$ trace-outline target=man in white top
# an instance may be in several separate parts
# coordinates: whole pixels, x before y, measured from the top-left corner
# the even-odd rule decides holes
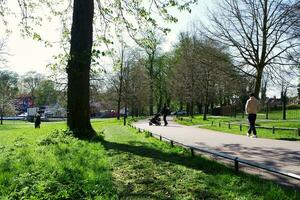
[[[252,135],[251,134],[252,131],[253,133],[253,137],[256,138],[257,136],[255,125],[255,122],[258,110],[259,110],[259,102],[255,97],[253,93],[251,93],[250,96],[251,97],[247,100],[245,108],[246,114],[248,114],[248,120],[250,125],[249,128],[247,135],[248,136]]]

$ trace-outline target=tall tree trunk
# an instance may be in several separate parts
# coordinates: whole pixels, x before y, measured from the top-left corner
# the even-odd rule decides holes
[[[188,102],[186,102],[186,107],[187,115],[190,115],[190,103]]]
[[[287,92],[287,88],[283,88],[282,92],[282,96],[283,108],[283,120],[286,120],[286,110],[287,98],[286,94]]]
[[[3,116],[4,110],[4,106],[3,103],[0,109],[1,109],[0,117],[1,125],[3,125]]]
[[[208,110],[209,105],[207,104],[206,103],[204,107],[203,120],[207,120],[207,116]]]
[[[162,87],[160,84],[159,93],[159,97],[157,107],[157,111],[160,112],[162,108],[163,100],[163,94]]]
[[[154,59],[154,55],[150,55],[149,58],[150,56],[149,62],[150,60],[150,64],[149,68],[150,67],[149,71],[150,79],[150,87],[149,102],[149,114],[152,115],[153,115],[153,109],[154,101],[153,103],[154,83],[154,72],[153,65]]]
[[[3,124],[3,108],[1,108],[1,112],[0,116],[1,120],[0,118],[1,124],[2,126]]]
[[[214,103],[212,102],[210,105],[210,114],[214,113],[213,112],[214,107]]]
[[[196,103],[197,105],[198,114],[202,114],[202,103],[198,102]]]
[[[256,98],[259,98],[259,94],[261,85],[262,75],[263,71],[263,67],[260,67],[259,65],[257,72],[255,84],[255,89],[254,94]]]
[[[89,80],[90,76],[91,52],[93,40],[93,24],[94,4],[94,0],[74,0],[73,15],[71,34],[71,42],[70,57],[68,61],[67,70],[68,77],[67,104],[68,113],[67,120],[67,124],[70,130],[73,131],[74,135],[79,138],[87,138],[95,134],[90,122],[90,106],[89,102],[90,96],[90,84]]]
[[[194,103],[192,100],[190,103],[190,115],[193,119],[194,115]]]
[[[123,79],[123,51],[122,51],[120,71],[119,82],[118,98],[117,107],[117,118],[119,121],[120,117],[120,111],[122,96]]]
[[[180,103],[179,108],[180,106],[179,110],[183,110],[183,102],[181,100],[180,102],[179,105]]]

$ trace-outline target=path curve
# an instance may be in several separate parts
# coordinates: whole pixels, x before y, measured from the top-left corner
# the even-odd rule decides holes
[[[168,126],[149,126],[148,120],[142,120],[133,124],[135,127],[150,131],[186,145],[196,147],[209,149],[224,153],[244,159],[265,165],[273,168],[277,168],[285,171],[300,175],[300,141],[288,141],[258,138],[253,138],[245,136],[225,133],[189,126],[180,125],[174,122],[169,117],[169,122]],[[300,181],[296,181],[300,185]],[[280,181],[284,181],[284,179]]]

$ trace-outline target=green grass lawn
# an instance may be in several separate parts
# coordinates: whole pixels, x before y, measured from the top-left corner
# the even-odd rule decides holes
[[[171,147],[166,143],[137,132],[133,128],[121,126],[122,121],[108,120],[92,120],[93,127],[98,131],[99,137],[89,141],[76,139],[66,131],[55,131],[55,129],[66,129],[65,123],[42,123],[41,129],[34,129],[31,123],[12,123],[0,126],[0,199],[300,199],[300,193],[294,190],[280,186],[272,182],[263,180],[258,177],[241,173],[237,174],[230,168],[201,157],[191,157],[187,151],[180,147]]]
[[[246,135],[248,127],[247,128],[248,123],[247,119],[228,117],[224,117],[208,116],[208,120],[203,120],[203,115],[198,115],[193,118],[187,117],[176,118],[176,121],[181,124],[189,126],[194,125],[198,125],[204,128],[223,132],[242,135]],[[264,138],[287,140],[299,141],[300,137],[298,134],[297,130],[276,130],[274,135],[271,129],[267,129],[257,128],[258,136]],[[258,119],[256,122],[256,126],[275,127],[300,128],[300,121],[290,120],[292,121],[286,120],[270,120]],[[232,123],[231,124],[231,129],[228,128],[228,122]],[[241,132],[239,124],[244,125]],[[219,123],[221,123],[221,127],[219,127]]]

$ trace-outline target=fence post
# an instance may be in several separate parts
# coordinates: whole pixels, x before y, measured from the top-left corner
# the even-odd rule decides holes
[[[242,123],[240,123],[240,131],[242,131]]]
[[[170,140],[170,143],[172,147],[174,146],[173,142],[174,141]]]
[[[162,136],[160,134],[160,141],[162,141]]]
[[[211,126],[213,126],[213,120],[211,123]]]
[[[230,122],[228,122],[228,128],[231,129]]]
[[[275,127],[273,125],[272,129],[272,133],[275,134]]]
[[[237,156],[234,160],[235,170],[235,172],[238,172],[239,170],[239,165],[238,158]]]

